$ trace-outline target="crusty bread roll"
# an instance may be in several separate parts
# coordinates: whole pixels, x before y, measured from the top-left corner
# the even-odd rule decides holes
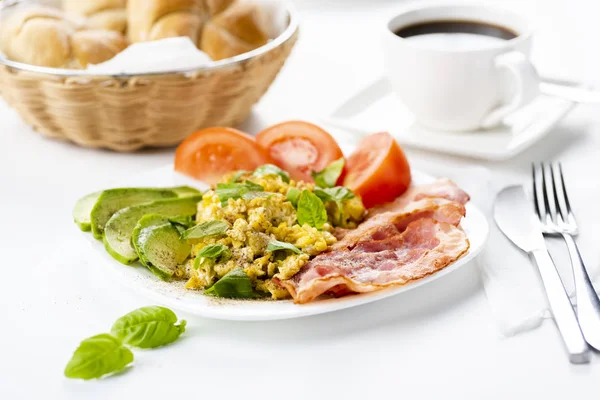
[[[204,0],[206,9],[211,16],[214,16],[224,11],[236,0]]]
[[[138,42],[161,39],[170,37],[189,36],[194,43],[198,42],[199,37],[201,30],[206,18],[206,13],[204,7],[204,3],[200,0],[129,0],[128,7],[128,35],[131,42]]]
[[[3,20],[0,29],[0,48],[8,58],[15,61],[34,65],[59,68],[85,68],[89,62],[98,63],[110,59],[127,46],[125,38],[119,33],[105,30],[93,31],[78,30],[82,27],[70,20],[58,10],[44,7],[31,7],[16,11]]]
[[[227,58],[247,52],[257,48],[267,43],[269,39],[266,29],[268,22],[263,11],[258,5],[251,3],[234,3],[230,7],[207,22],[203,31],[200,44],[200,49],[207,53],[214,60],[218,60]]]
[[[93,29],[104,29],[113,30],[124,34],[127,29],[127,14],[126,10],[127,4],[127,0],[62,0],[63,9],[69,14],[85,17],[87,26]]]
[[[72,51],[75,64],[74,67],[80,67],[85,68],[90,64],[99,64],[112,58],[127,47],[127,42],[124,36],[115,31],[107,30],[82,30],[74,33],[72,37]]]

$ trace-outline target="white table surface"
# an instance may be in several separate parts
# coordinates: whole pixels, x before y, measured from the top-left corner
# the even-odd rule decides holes
[[[545,323],[540,329],[508,339],[498,336],[474,263],[423,288],[380,302],[331,314],[287,321],[263,323],[240,323],[206,320],[185,315],[189,329],[182,341],[156,351],[136,351],[136,366],[126,374],[97,382],[69,381],[62,376],[63,368],[81,339],[107,330],[117,317],[149,302],[118,285],[96,265],[53,262],[54,252],[72,242],[84,245],[70,215],[75,200],[83,194],[106,187],[118,177],[171,162],[174,149],[151,150],[129,155],[86,149],[41,138],[20,121],[16,113],[0,105],[0,186],[2,206],[0,300],[3,311],[0,326],[0,399],[57,399],[185,398],[261,399],[268,398],[312,399],[335,398],[442,398],[505,399],[510,398],[575,399],[599,396],[600,358],[596,353],[591,365],[569,365],[553,323]],[[316,119],[348,94],[381,72],[381,56],[376,28],[403,1],[313,0],[297,2],[303,17],[301,40],[271,91],[256,108],[245,129],[253,133],[268,124],[288,118]],[[572,197],[580,216],[585,216],[583,233],[598,234],[591,229],[599,226],[600,116],[598,106],[580,106],[543,141],[507,163],[484,163],[501,183],[526,181],[531,160],[561,159],[571,178]],[[596,42],[600,34],[598,2],[581,0],[539,1],[526,4],[540,20],[534,59],[542,73],[572,78],[600,85],[600,58]],[[414,164],[437,161],[457,165],[474,162],[409,150],[407,154]],[[65,260],[71,259],[68,248],[64,250]]]

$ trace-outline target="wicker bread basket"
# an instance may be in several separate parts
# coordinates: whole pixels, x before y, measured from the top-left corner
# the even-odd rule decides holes
[[[0,92],[5,101],[16,110],[27,123],[44,136],[70,141],[85,147],[105,148],[125,152],[147,147],[173,146],[198,129],[210,126],[234,126],[242,122],[249,114],[253,105],[261,98],[275,78],[298,38],[297,14],[290,4],[286,2],[289,18],[288,27],[280,36],[256,50],[194,70],[154,74],[98,76],[84,70],[70,70],[40,67],[14,62],[0,56]],[[6,10],[20,1],[4,1],[0,8]]]

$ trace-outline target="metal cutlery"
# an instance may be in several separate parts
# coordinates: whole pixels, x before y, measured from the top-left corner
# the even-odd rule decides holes
[[[534,204],[540,223],[543,234],[550,236],[560,236],[565,240],[571,261],[576,292],[577,316],[583,334],[587,342],[596,349],[600,351],[600,302],[589,277],[574,237],[578,235],[578,226],[570,204],[561,164],[554,165],[550,163],[547,167],[541,162],[539,172],[534,163],[532,169]]]
[[[550,307],[568,353],[571,363],[588,363],[590,359],[590,350],[579,327],[575,312],[552,259],[548,253],[540,227],[532,206],[522,186],[511,186],[502,190],[495,199],[493,213],[495,222],[503,233],[518,247],[529,255],[530,259],[538,268]]]

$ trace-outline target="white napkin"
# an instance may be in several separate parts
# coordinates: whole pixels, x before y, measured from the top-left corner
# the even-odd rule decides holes
[[[205,53],[199,50],[188,37],[177,37],[148,42],[135,43],[128,47],[113,58],[103,63],[89,66],[88,70],[101,74],[127,74],[150,73],[161,73],[176,70],[190,70],[212,63],[211,58]]]
[[[440,166],[425,164],[421,169],[434,175],[449,177],[471,195],[471,201],[487,215],[490,231],[490,237],[485,248],[476,260],[481,274],[481,278],[490,307],[502,335],[510,336],[539,327],[544,320],[551,317],[542,284],[537,270],[530,261],[527,255],[514,246],[502,233],[492,219],[492,206],[496,194],[506,184],[496,184],[489,170],[482,167],[473,166],[461,168],[444,166],[442,170]],[[562,239],[546,239],[547,244],[568,292],[573,296],[574,290],[570,262],[567,250]],[[578,241],[585,260],[588,272],[592,278],[597,275],[599,264],[598,255],[588,250],[595,249],[594,240],[591,236],[582,234]]]

